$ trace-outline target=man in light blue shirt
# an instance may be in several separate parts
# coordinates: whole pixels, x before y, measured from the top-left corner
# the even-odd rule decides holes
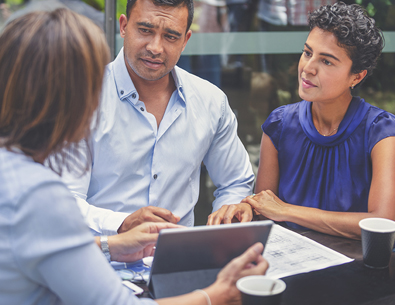
[[[193,209],[198,199],[201,164],[204,163],[213,182],[217,188],[214,194],[213,212],[226,204],[236,204],[251,193],[254,177],[248,155],[237,135],[237,122],[224,93],[215,86],[175,66],[191,35],[189,28],[193,17],[193,0],[174,1],[174,5],[160,4],[161,0],[128,0],[127,15],[120,16],[120,32],[124,40],[124,47],[114,61],[106,69],[97,122],[87,143],[91,156],[90,169],[83,177],[75,178],[68,174],[64,176],[64,180],[77,197],[77,201],[88,224],[95,233],[109,235],[123,232],[145,221],[167,221],[193,227],[194,221]]]

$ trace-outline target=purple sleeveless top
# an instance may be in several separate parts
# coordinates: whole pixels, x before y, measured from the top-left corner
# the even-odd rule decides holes
[[[335,135],[326,137],[319,134],[313,123],[311,111],[311,102],[304,101],[280,107],[273,111],[262,126],[263,131],[270,137],[278,153],[280,175],[279,188],[279,198],[288,203],[331,211],[367,212],[369,191],[372,177],[371,151],[377,142],[389,136],[395,136],[395,116],[383,110],[369,104],[359,97],[354,97]],[[289,225],[296,228],[301,226],[289,223]]]

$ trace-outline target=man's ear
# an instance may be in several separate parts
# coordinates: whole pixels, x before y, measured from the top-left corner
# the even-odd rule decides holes
[[[127,22],[128,22],[127,17],[123,14],[122,13],[119,19],[120,29],[120,34],[122,38],[125,38]]]
[[[189,29],[187,33],[186,33],[183,47],[182,51],[184,51],[185,48],[187,43],[190,38],[192,34],[192,31],[190,30]]]

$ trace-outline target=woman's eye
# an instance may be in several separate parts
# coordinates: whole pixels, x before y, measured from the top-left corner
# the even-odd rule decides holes
[[[311,55],[311,53],[310,52],[306,50],[302,50],[302,52],[303,52],[305,56],[310,57]]]
[[[328,65],[332,65],[332,63],[325,59],[323,61],[324,64],[330,66]]]

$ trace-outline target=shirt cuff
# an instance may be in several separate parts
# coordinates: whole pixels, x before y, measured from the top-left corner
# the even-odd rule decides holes
[[[106,217],[103,223],[103,226],[101,234],[104,235],[114,235],[118,234],[118,230],[127,216],[130,215],[129,213],[117,212],[110,211]]]

